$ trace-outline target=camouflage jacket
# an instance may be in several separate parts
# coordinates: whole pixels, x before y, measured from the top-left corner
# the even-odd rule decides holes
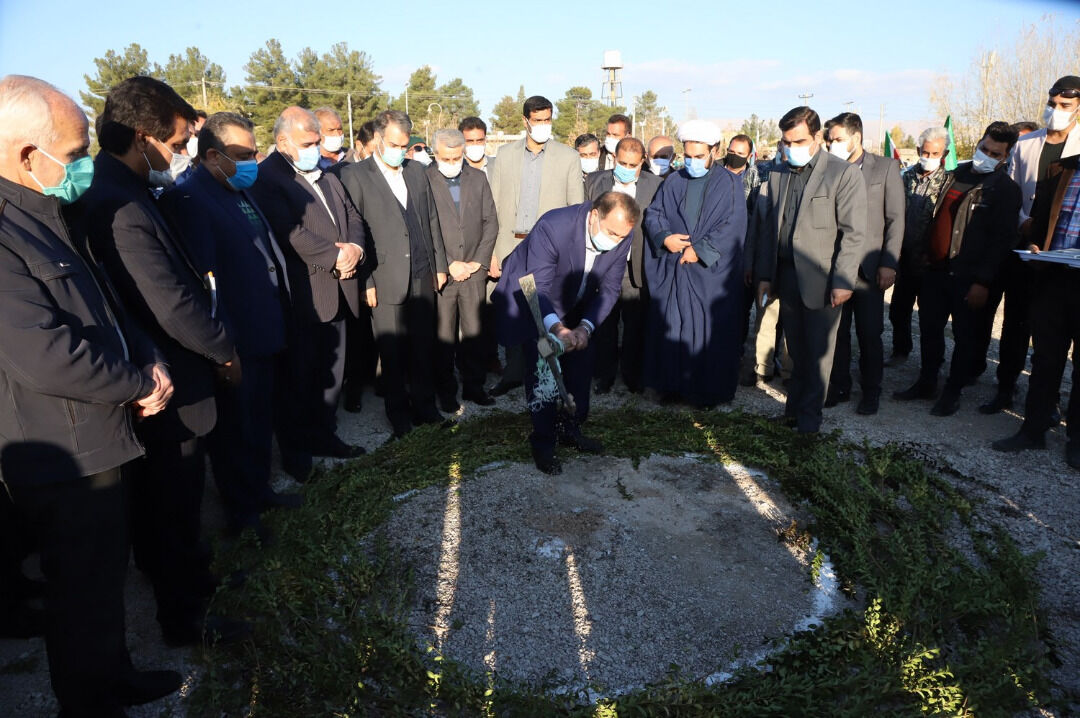
[[[903,250],[905,254],[914,251],[919,254],[925,251],[927,232],[940,207],[940,203],[945,194],[945,190],[952,180],[953,172],[940,168],[929,176],[925,202],[916,216],[912,216],[911,212],[907,212]],[[909,208],[920,182],[918,173],[920,166],[916,163],[902,172],[902,179],[906,198]]]

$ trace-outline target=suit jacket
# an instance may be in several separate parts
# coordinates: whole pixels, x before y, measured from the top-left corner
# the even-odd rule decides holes
[[[542,216],[529,234],[505,260],[502,273],[492,298],[496,313],[499,342],[505,346],[516,345],[538,337],[535,322],[517,280],[530,273],[534,274],[542,317],[553,313],[565,321],[570,317],[587,320],[595,327],[599,327],[620,296],[624,269],[631,243],[624,240],[615,248],[597,257],[586,280],[585,290],[580,300],[576,299],[585,273],[586,218],[591,210],[591,203],[585,203],[553,210]]]
[[[446,179],[434,164],[426,169],[439,219],[447,265],[454,261],[479,262],[483,268],[469,277],[468,282],[485,282],[498,231],[498,222],[494,203],[488,180],[482,171],[463,165],[460,186],[460,211],[453,201]]]
[[[1032,207],[1035,197],[1040,156],[1046,141],[1047,130],[1043,128],[1021,137],[1011,152],[1007,166],[1008,175],[1020,186],[1023,197],[1023,204],[1019,217],[1019,223],[1022,224],[1032,216]],[[1060,159],[1080,155],[1080,122],[1068,134]]]
[[[495,253],[500,261],[510,254],[520,241],[514,237],[520,193],[524,153],[526,149],[526,138],[504,145],[498,150],[495,169],[489,176],[499,220],[499,233],[496,243]],[[549,140],[545,146],[537,217],[553,209],[579,204],[584,201],[584,190],[579,156],[576,151],[554,140]]]
[[[176,392],[165,411],[142,422],[139,430],[162,439],[183,440],[209,433],[216,422],[213,367],[230,361],[235,355],[234,345],[222,322],[212,317],[209,292],[180,241],[163,219],[145,181],[105,150],[96,155],[94,182],[84,196],[89,244],[97,260],[102,262],[122,302],[165,355]]]
[[[863,277],[875,286],[878,267],[898,269],[900,252],[903,243],[906,208],[906,198],[898,160],[864,152],[862,174],[867,190],[867,231],[864,257],[860,266]]]
[[[664,180],[643,168],[640,173],[636,185],[635,199],[641,210],[638,221],[635,226],[628,264],[628,270],[631,283],[637,289],[645,286],[644,262],[645,236],[643,227],[644,211],[651,203]],[[601,170],[589,174],[585,181],[587,202],[592,202],[614,188],[614,170]]]
[[[339,175],[350,199],[362,217],[375,261],[369,260],[364,287],[377,287],[379,303],[403,304],[408,296],[411,277],[410,240],[401,207],[377,163],[379,159],[374,155],[358,163],[338,167]],[[402,166],[407,190],[407,211],[413,212],[423,233],[422,240],[432,272],[447,272],[446,255],[437,211],[424,166],[411,160],[405,160]]]
[[[1080,164],[1080,155],[1073,155],[1051,164],[1049,170],[1049,180],[1037,195],[1032,205],[1031,214],[1033,224],[1030,241],[1044,251],[1049,249],[1054,235],[1067,189]]]
[[[221,186],[204,166],[200,166],[182,187],[175,187],[164,193],[160,200],[162,212],[178,229],[197,271],[202,275],[213,271],[217,289],[217,313],[234,339],[240,357],[268,357],[284,349],[286,342],[283,290],[286,298],[289,286],[287,272],[279,273],[277,267],[284,268],[288,265],[267,220],[247,191],[234,191]],[[265,245],[263,239],[237,204],[237,197],[244,197],[259,216],[270,241],[270,250]]]
[[[794,236],[794,259],[802,301],[809,309],[819,309],[829,305],[831,288],[854,290],[860,263],[865,257],[867,197],[866,186],[858,167],[839,159],[820,148],[818,159],[806,184],[795,221]],[[786,164],[770,172],[765,188],[765,203],[766,221],[756,243],[756,275],[763,280],[775,279],[781,227],[788,183],[794,173]]]
[[[306,322],[330,322],[340,315],[342,297],[354,317],[359,313],[359,278],[367,267],[366,235],[363,224],[353,205],[349,202],[337,177],[324,172],[316,181],[333,215],[333,219],[310,183],[300,175],[280,152],[274,152],[258,166],[258,179],[250,191],[266,216],[276,237],[284,242],[281,248],[285,257],[291,292],[294,315]],[[365,258],[354,279],[339,279],[335,267],[339,251],[334,243],[354,243],[365,249]]]

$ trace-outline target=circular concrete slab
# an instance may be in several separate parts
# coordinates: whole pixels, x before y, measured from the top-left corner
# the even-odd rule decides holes
[[[789,526],[793,513],[772,481],[759,473],[689,457],[649,457],[635,470],[629,460],[600,457],[568,461],[561,476],[547,477],[529,465],[503,464],[487,467],[447,488],[433,488],[405,497],[383,530],[391,545],[414,570],[416,599],[412,623],[420,641],[480,672],[493,671],[506,678],[568,688],[590,685],[606,693],[622,692],[662,677],[675,664],[687,675],[704,678],[761,653],[765,640],[786,634],[835,607],[835,585],[812,584],[808,556],[778,540],[777,530]]]

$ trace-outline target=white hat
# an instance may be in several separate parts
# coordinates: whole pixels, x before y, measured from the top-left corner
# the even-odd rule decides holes
[[[702,142],[712,146],[718,144],[722,139],[722,132],[719,127],[713,123],[706,120],[690,120],[679,126],[678,131],[678,138],[680,142]]]

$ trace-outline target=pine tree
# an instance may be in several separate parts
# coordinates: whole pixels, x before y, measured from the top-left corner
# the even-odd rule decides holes
[[[105,102],[105,97],[112,88],[128,78],[141,75],[150,75],[152,71],[146,51],[135,42],[125,48],[121,55],[112,50],[107,51],[103,58],[95,58],[94,61],[97,71],[95,76],[83,75],[89,92],[80,92],[80,97],[84,105],[88,109],[92,121],[102,112]]]

